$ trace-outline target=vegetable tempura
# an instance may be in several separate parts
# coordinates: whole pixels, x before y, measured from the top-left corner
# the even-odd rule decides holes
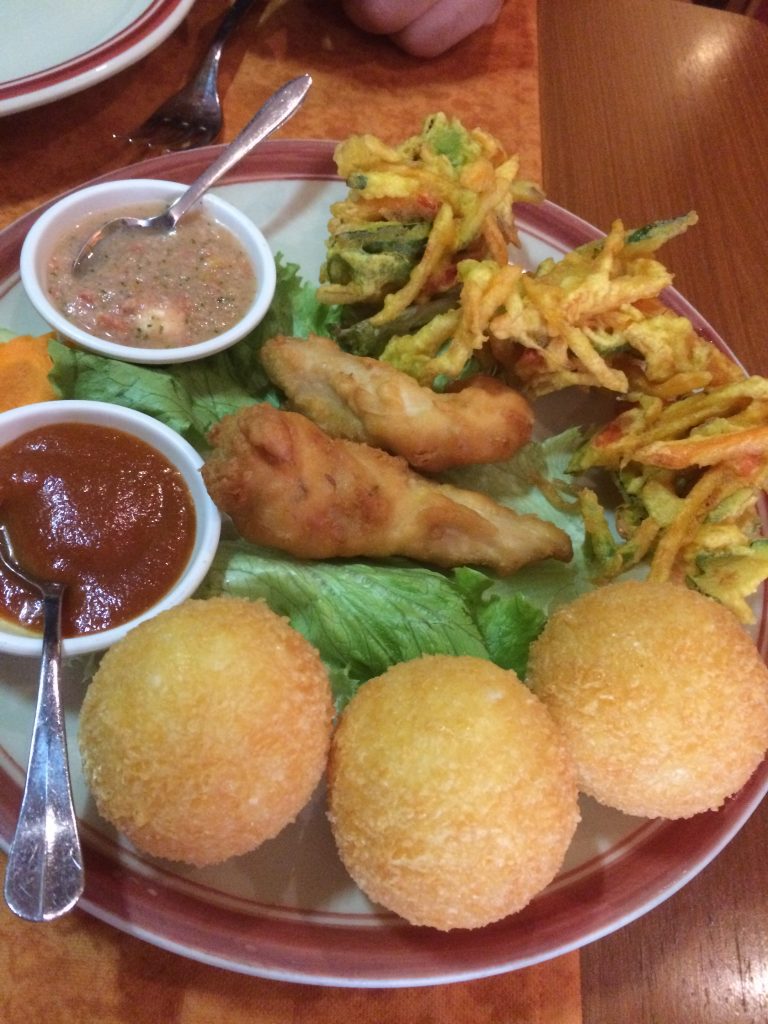
[[[507,460],[531,439],[533,411],[521,395],[501,381],[488,376],[476,377],[454,392],[438,393],[417,383],[412,377],[379,360],[347,354],[331,340],[311,334],[307,340],[282,336],[270,339],[261,349],[261,359],[269,376],[285,393],[294,409],[303,413],[331,435],[367,443],[404,457],[415,469],[434,472],[465,465]]]
[[[487,566],[507,575],[525,564],[549,557],[568,561],[572,554],[570,538],[561,529],[534,516],[518,514],[480,493],[432,482],[410,469],[405,460],[364,444],[331,438],[302,414],[280,411],[267,404],[252,405],[216,424],[209,435],[213,450],[202,471],[207,487],[218,507],[230,516],[243,538],[305,558],[328,558],[364,555],[378,558],[398,555],[446,567],[468,564]]]
[[[518,177],[519,163],[517,156],[508,156],[498,140],[481,129],[468,130],[457,120],[438,113],[427,118],[420,133],[393,147],[370,134],[354,135],[337,146],[335,158],[339,173],[350,187],[346,198],[332,206],[326,260],[322,268],[319,295],[321,302],[368,306],[365,323],[376,328],[389,324],[405,310],[451,288],[456,280],[456,263],[465,256],[495,260],[500,266],[507,263],[507,245],[517,240],[513,212],[515,201],[539,202],[543,196],[537,186]]]

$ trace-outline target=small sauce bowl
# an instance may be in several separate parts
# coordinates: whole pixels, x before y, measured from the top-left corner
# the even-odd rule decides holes
[[[165,364],[192,361],[221,351],[237,343],[263,319],[273,298],[276,281],[275,261],[268,243],[261,232],[247,216],[215,194],[207,193],[200,202],[200,212],[232,234],[243,249],[253,268],[256,280],[255,295],[237,323],[214,336],[183,346],[151,347],[125,344],[95,335],[72,322],[56,306],[49,295],[48,274],[51,257],[64,238],[84,223],[90,224],[83,232],[83,241],[94,228],[93,219],[108,221],[117,214],[137,205],[157,204],[158,209],[168,204],[186,189],[184,184],[152,179],[127,179],[97,184],[68,194],[51,206],[38,218],[25,239],[20,256],[21,281],[28,298],[39,314],[56,332],[59,337],[87,350],[109,357],[139,364]]]
[[[20,407],[0,414],[0,448],[31,432],[62,424],[85,424],[121,432],[139,440],[160,454],[178,471],[191,499],[195,522],[190,554],[181,572],[166,592],[144,611],[119,625],[100,631],[64,638],[62,648],[65,657],[106,649],[140,622],[192,596],[208,571],[218,546],[221,528],[221,516],[208,494],[201,475],[202,458],[180,435],[154,418],[127,408],[100,402],[71,400],[45,402]],[[41,637],[2,617],[0,621],[0,652],[16,655],[40,656]],[[173,531],[175,523],[169,522],[166,527]]]

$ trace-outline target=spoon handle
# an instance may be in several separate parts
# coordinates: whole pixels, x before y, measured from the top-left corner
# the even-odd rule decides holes
[[[33,921],[47,921],[62,915],[73,907],[83,891],[84,879],[81,850],[71,792],[66,739],[59,687],[61,656],[61,607],[63,587],[57,587],[43,596],[44,630],[37,705],[26,781],[18,823],[10,851],[5,879],[5,899],[11,910],[22,918]]]
[[[189,187],[185,192],[170,205],[165,215],[168,219],[168,226],[171,230],[178,220],[196,203],[203,193],[219,180],[229,169],[240,161],[249,151],[283,125],[296,111],[303,101],[312,83],[311,75],[304,74],[284,84],[269,98],[235,139],[230,143],[216,160]]]

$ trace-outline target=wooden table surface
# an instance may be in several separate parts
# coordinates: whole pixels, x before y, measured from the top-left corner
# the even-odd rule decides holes
[[[766,335],[768,250],[764,201],[768,170],[768,28],[746,18],[688,4],[615,0],[546,0],[539,5],[540,92],[544,183],[549,197],[603,228],[618,213],[632,225],[696,208],[701,223],[667,251],[677,284],[753,372],[768,374]],[[634,924],[581,951],[584,1021],[730,1024],[768,1021],[768,808],[764,803],[739,836],[702,874],[668,902]]]
[[[604,230],[617,215],[631,225],[696,208],[702,223],[664,251],[679,287],[752,370],[768,375],[765,283],[768,243],[762,205],[768,173],[768,29],[751,19],[673,0],[541,0],[508,0],[499,22],[435,61],[420,62],[351,27],[331,1],[292,0],[258,31],[251,17],[224,53],[225,138],[232,137],[268,93],[286,78],[308,69],[316,79],[312,99],[281,133],[286,138],[339,138],[352,131],[374,130],[394,140],[417,129],[422,117],[439,108],[492,131],[521,156],[525,175],[543,180],[548,196]],[[30,1021],[177,1024],[367,1021],[503,1024],[764,1024],[768,1016],[768,809],[764,805],[716,860],[671,899],[633,924],[577,952],[506,976],[424,989],[367,991],[320,989],[241,976],[189,961],[141,942],[76,911],[54,925],[29,925],[0,910],[0,1020],[7,1024]],[[112,78],[77,95],[0,119],[0,228],[56,194],[136,159],[112,134],[130,128],[183,80],[205,48],[226,0],[199,0],[185,22],[151,55]]]

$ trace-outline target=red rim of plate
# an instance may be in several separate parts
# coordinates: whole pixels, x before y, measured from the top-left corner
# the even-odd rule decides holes
[[[60,63],[33,73],[0,83],[0,112],[14,112],[65,96],[94,84],[130,65],[148,53],[168,36],[187,14],[195,0],[151,0],[141,14],[119,32],[86,51]]]
[[[562,875],[520,913],[483,929],[445,933],[412,927],[386,912],[357,915],[264,906],[186,882],[182,892],[171,871],[150,866],[85,825],[87,884],[80,906],[91,914],[128,933],[192,959],[260,977],[315,984],[357,987],[394,987],[439,984],[489,976],[541,962],[584,945],[623,926],[667,899],[703,869],[743,826],[768,790],[768,761],[764,761],[744,788],[719,810],[679,821],[647,821],[606,852]],[[336,179],[331,141],[274,141],[265,143],[224,180],[228,183],[283,179]],[[563,250],[603,236],[600,231],[551,202],[518,209],[519,229]],[[160,157],[97,179],[137,176],[191,181],[211,160],[217,147]],[[24,236],[43,207],[26,215],[0,233],[0,296],[18,281],[18,256]],[[6,774],[0,792],[0,842],[7,846],[20,804],[21,786]],[[690,319],[698,332],[733,357],[723,340],[680,294],[670,288],[664,295],[670,307]],[[766,610],[763,605],[756,646],[766,656]]]

